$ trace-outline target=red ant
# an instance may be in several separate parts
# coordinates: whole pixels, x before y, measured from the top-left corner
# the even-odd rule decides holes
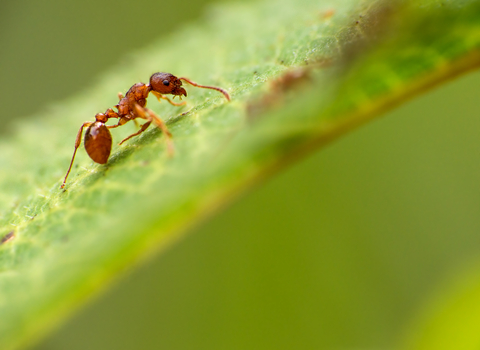
[[[107,109],[105,113],[98,113],[95,117],[95,122],[84,122],[78,131],[75,143],[75,148],[72,159],[61,188],[65,187],[66,181],[72,167],[77,150],[80,145],[83,129],[87,127],[84,140],[85,149],[92,160],[100,164],[107,163],[112,147],[112,137],[109,129],[118,127],[138,118],[148,120],[141,126],[139,131],[127,137],[120,142],[119,145],[131,138],[140,134],[146,130],[152,122],[167,136],[167,145],[169,153],[173,154],[173,144],[171,140],[172,136],[165,124],[153,111],[145,107],[147,98],[150,92],[154,94],[158,100],[164,99],[174,106],[181,106],[187,102],[177,103],[174,102],[164,95],[169,94],[180,97],[187,96],[187,92],[182,86],[182,81],[196,87],[216,90],[223,94],[228,101],[230,101],[230,95],[223,89],[216,87],[200,85],[184,77],[179,78],[169,73],[158,72],[152,75],[149,84],[139,83],[134,84],[128,91],[125,96],[119,93],[119,103],[114,106],[119,112],[115,112],[112,108]],[[111,118],[115,118],[120,119],[116,125],[105,126],[105,123]]]

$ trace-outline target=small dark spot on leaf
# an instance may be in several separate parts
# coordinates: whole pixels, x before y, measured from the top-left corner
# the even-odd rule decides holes
[[[4,244],[14,239],[15,237],[15,233],[16,232],[12,231],[8,233],[1,239],[0,244]]]
[[[398,7],[395,1],[391,2],[386,1],[379,6],[373,7],[366,12],[357,15],[357,20],[352,20],[352,27],[361,26],[361,32],[355,38],[344,43],[342,56],[344,60],[343,64],[347,64],[358,57],[358,55],[364,52],[373,45],[383,38],[390,34],[392,29],[392,21]]]

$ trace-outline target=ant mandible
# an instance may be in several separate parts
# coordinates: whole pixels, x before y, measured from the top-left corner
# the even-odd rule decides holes
[[[152,75],[150,78],[149,84],[139,83],[134,84],[128,91],[125,96],[119,93],[119,103],[114,106],[119,112],[115,112],[112,108],[107,109],[105,113],[99,113],[95,115],[95,122],[84,122],[77,133],[75,144],[75,149],[68,169],[61,188],[64,188],[69,174],[71,170],[77,150],[80,146],[83,129],[87,128],[84,140],[84,145],[87,153],[92,160],[100,164],[105,164],[110,156],[112,145],[112,137],[109,129],[121,126],[132,120],[139,118],[147,120],[141,127],[139,131],[132,134],[121,141],[119,145],[131,138],[140,134],[146,130],[152,122],[166,135],[168,152],[173,154],[173,144],[171,140],[172,136],[162,119],[151,110],[146,107],[146,99],[150,92],[156,96],[159,102],[164,99],[174,106],[182,106],[186,102],[178,103],[174,102],[164,95],[171,94],[173,98],[187,96],[187,92],[182,86],[182,81],[196,87],[216,90],[223,94],[228,101],[230,101],[230,97],[226,90],[216,87],[200,85],[184,77],[179,78],[169,73],[159,72]],[[111,118],[115,118],[119,119],[117,124],[108,126],[104,124]]]

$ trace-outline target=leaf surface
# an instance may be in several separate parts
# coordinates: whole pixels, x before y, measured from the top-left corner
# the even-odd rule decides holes
[[[163,249],[188,229],[216,211],[262,179],[307,152],[327,143],[385,110],[439,83],[480,65],[480,1],[339,1],[281,0],[214,7],[203,21],[159,41],[131,57],[131,63],[108,72],[94,88],[61,104],[56,105],[27,124],[20,123],[14,136],[0,142],[0,236],[4,237],[0,250],[0,346],[7,349],[30,343],[51,328],[89,297],[105,288],[116,276],[150,254]],[[201,83],[226,88],[233,97],[229,104],[218,92],[188,87],[188,107],[181,109],[149,99],[149,106],[167,121],[175,143],[175,157],[168,157],[164,137],[154,128],[121,146],[114,146],[111,158],[105,166],[92,163],[81,148],[64,192],[59,188],[72,153],[75,134],[82,123],[117,102],[116,94],[160,69]],[[111,130],[115,142],[135,131],[132,124]]]

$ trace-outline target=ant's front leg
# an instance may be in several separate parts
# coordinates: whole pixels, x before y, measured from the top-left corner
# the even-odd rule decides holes
[[[65,187],[66,181],[69,174],[71,170],[74,160],[78,147],[80,146],[82,134],[83,134],[83,129],[86,127],[88,127],[94,123],[92,122],[86,122],[84,123],[83,123],[77,134],[75,143],[75,147],[74,151],[69,168],[68,169],[62,185],[61,186],[62,190]]]
[[[179,103],[174,102],[167,97],[155,91],[151,91],[157,98],[160,103],[162,98],[166,100],[171,104],[175,106],[182,106],[186,104],[186,101]]]
[[[118,94],[119,101],[123,99],[124,97],[124,96],[120,91]]]

